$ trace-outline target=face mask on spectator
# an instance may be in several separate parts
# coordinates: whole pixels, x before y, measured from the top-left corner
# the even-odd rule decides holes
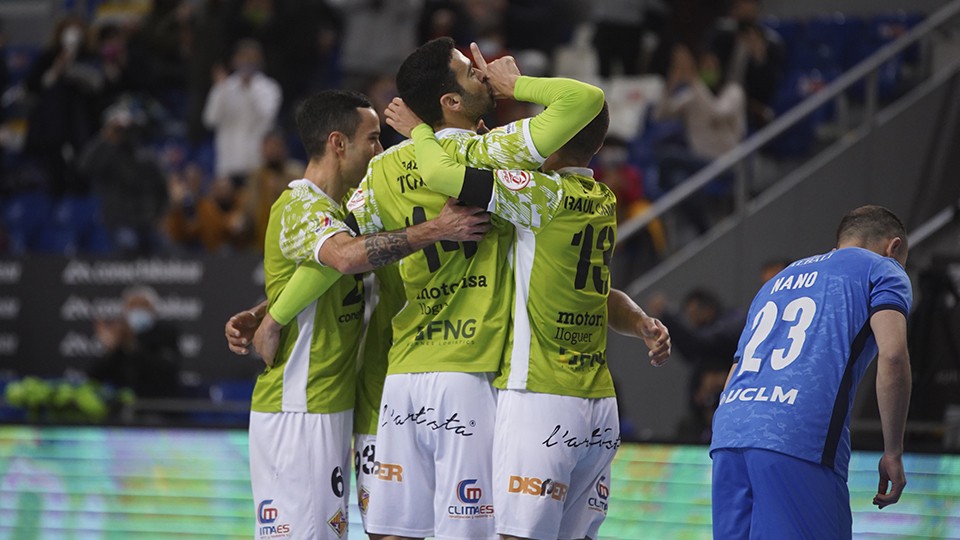
[[[126,320],[128,325],[135,334],[140,334],[149,330],[155,325],[155,315],[148,310],[140,308],[135,308],[126,313]]]
[[[247,77],[251,76],[258,71],[258,65],[254,62],[237,62],[236,67],[236,72],[242,76]]]
[[[72,52],[77,50],[82,39],[82,30],[75,26],[69,26],[62,31],[61,38],[61,43],[63,48]]]

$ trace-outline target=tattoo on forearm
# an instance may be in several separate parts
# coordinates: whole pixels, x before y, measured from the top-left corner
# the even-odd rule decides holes
[[[411,254],[413,250],[408,240],[406,230],[388,232],[371,234],[364,237],[364,244],[369,262],[375,267],[379,267],[396,261]]]

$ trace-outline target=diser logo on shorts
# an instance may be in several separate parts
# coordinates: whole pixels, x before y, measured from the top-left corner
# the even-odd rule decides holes
[[[461,481],[457,484],[456,493],[460,505],[452,505],[448,507],[448,515],[453,518],[481,518],[492,517],[494,513],[494,509],[492,504],[478,505],[482,497],[482,489],[477,485],[478,479],[467,479]]]
[[[514,493],[531,495],[545,497],[549,497],[561,502],[565,500],[569,486],[566,484],[554,481],[551,479],[542,480],[536,477],[510,476],[508,488],[508,493]]]
[[[258,534],[260,538],[280,538],[289,536],[291,532],[291,528],[289,524],[277,524],[280,514],[279,509],[273,505],[273,499],[265,499],[260,502],[257,508],[257,519],[260,526],[258,528]]]
[[[387,481],[394,481],[399,483],[403,483],[403,467],[398,464],[392,464],[377,462],[375,462],[373,472],[377,479]]]

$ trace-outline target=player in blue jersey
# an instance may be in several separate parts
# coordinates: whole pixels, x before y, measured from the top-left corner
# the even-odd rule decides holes
[[[713,536],[718,539],[789,538],[829,539],[851,538],[852,525],[847,478],[850,450],[849,417],[858,384],[874,357],[878,357],[877,392],[885,449],[879,463],[879,487],[873,503],[881,508],[897,502],[906,483],[902,462],[903,438],[910,392],[911,377],[906,338],[906,321],[912,301],[911,285],[904,269],[908,248],[904,225],[891,211],[878,206],[865,206],[849,212],[839,224],[836,250],[795,261],[765,284],[753,300],[728,380],[715,415],[710,453],[713,460]]]

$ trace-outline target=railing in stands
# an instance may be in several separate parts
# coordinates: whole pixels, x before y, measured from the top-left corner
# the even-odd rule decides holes
[[[656,219],[661,218],[689,198],[702,191],[705,186],[731,169],[737,172],[733,195],[733,215],[743,216],[749,202],[754,198],[749,195],[748,183],[749,177],[746,173],[747,162],[763,148],[827,104],[833,101],[842,102],[845,98],[847,91],[862,81],[866,80],[862,122],[855,129],[872,130],[879,102],[878,95],[878,72],[883,65],[912,46],[929,37],[960,14],[960,0],[953,0],[900,37],[881,48],[873,54],[751,136],[734,149],[715,160],[675,188],[665,194],[643,213],[619,226],[618,244],[622,245]]]

